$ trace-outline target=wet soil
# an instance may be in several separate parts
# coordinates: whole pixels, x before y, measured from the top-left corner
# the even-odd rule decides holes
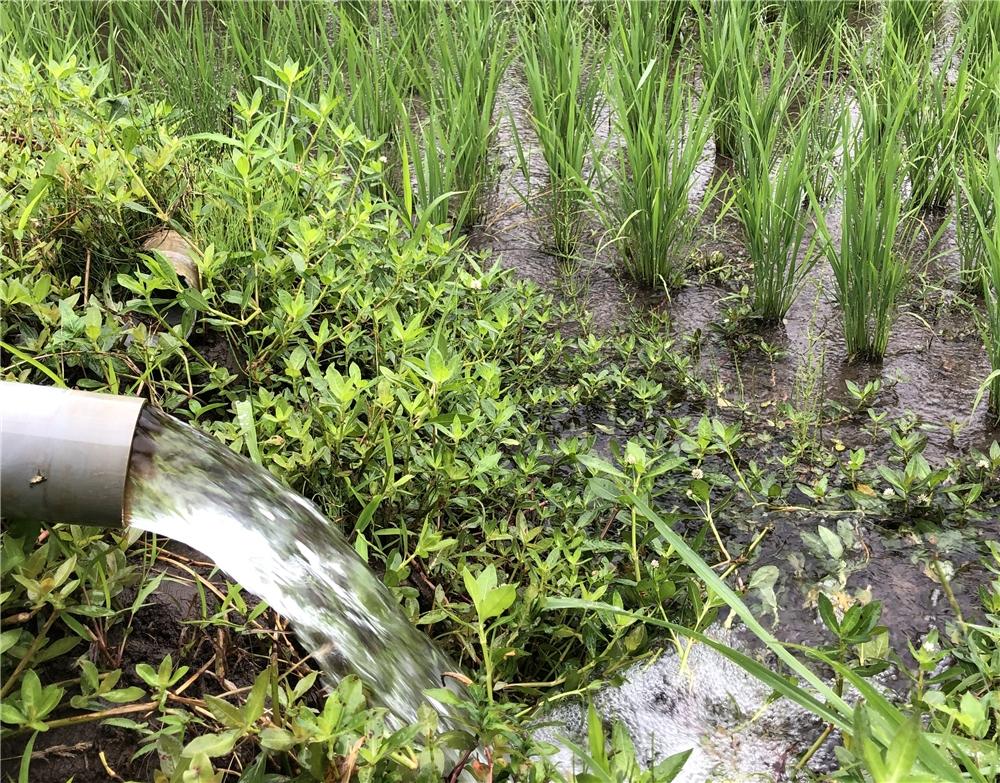
[[[600,227],[585,221],[578,259],[571,265],[547,252],[545,240],[548,229],[537,207],[547,185],[546,166],[532,128],[523,74],[511,66],[499,91],[496,161],[499,174],[488,218],[468,237],[471,247],[488,252],[497,262],[570,306],[581,323],[605,335],[624,328],[651,309],[668,313],[674,338],[697,346],[698,374],[718,392],[713,415],[773,425],[783,402],[796,407],[842,405],[848,414],[830,417],[817,436],[842,450],[865,446],[873,459],[885,458],[885,447],[873,444],[868,416],[859,411],[846,385],[880,381],[881,389],[869,403],[892,420],[910,416],[928,441],[923,454],[933,466],[987,447],[998,435],[982,404],[972,409],[990,368],[973,313],[983,305],[959,285],[954,226],[933,211],[920,215],[900,253],[910,264],[910,281],[900,303],[886,355],[881,363],[856,362],[846,355],[830,266],[821,257],[782,325],[764,328],[744,317],[734,320],[731,311],[752,270],[735,217],[719,213],[732,163],[716,157],[711,141],[704,151],[691,195],[692,208],[713,181],[721,180],[721,191],[703,217],[687,284],[672,293],[642,289],[627,278]],[[917,644],[930,627],[944,625],[959,610],[974,617],[985,572],[980,563],[983,540],[1000,539],[1000,522],[995,516],[952,530],[904,519],[881,523],[859,516],[854,522],[858,550],[846,554],[847,568],[826,562],[803,545],[802,533],[837,524],[810,512],[775,513],[769,519],[740,508],[727,515],[725,535],[738,552],[766,525],[774,526],[757,549],[752,568],[769,564],[779,567],[777,634],[788,641],[817,644],[829,640],[820,626],[814,600],[817,584],[856,600],[881,600],[892,647],[906,659],[908,643]],[[612,412],[590,409],[564,424],[565,434],[595,434],[598,449],[636,434],[616,426]],[[603,110],[594,144],[614,147],[611,116]],[[830,235],[837,237],[841,205],[834,199],[824,205]],[[937,558],[953,573],[948,597],[932,564]],[[942,67],[953,20],[945,17],[937,59]],[[520,168],[514,130],[524,150],[528,178]]]
[[[216,589],[224,596],[228,585],[199,552],[172,541],[161,552],[148,578],[163,574],[163,580],[129,622],[116,625],[107,639],[97,639],[84,654],[102,670],[122,669],[118,687],[150,688],[136,675],[135,666],[141,662],[156,666],[169,653],[175,668],[182,665],[190,669],[170,691],[187,700],[189,710],[206,693],[218,694],[252,685],[257,675],[269,665],[272,639],[300,659],[304,655],[293,647],[293,637],[283,630],[283,622],[268,610],[248,629],[207,628],[202,622],[221,608]],[[139,731],[95,721],[52,729],[37,736],[31,757],[29,781],[104,783],[109,780],[151,780],[160,763],[156,750],[136,756],[147,740]],[[15,778],[30,734],[7,737],[0,748],[4,779]],[[67,680],[79,676],[68,657],[56,659],[41,675],[44,682]],[[149,696],[129,705],[105,704],[106,710],[124,708],[118,719],[144,722],[156,714],[155,708],[131,712],[131,707],[148,704]],[[227,766],[236,770],[252,759],[238,745]],[[121,597],[121,606],[128,608],[136,596],[134,588]],[[253,596],[245,595],[251,610],[257,602]],[[240,622],[237,613],[229,612],[229,620]],[[80,710],[69,708],[66,715],[79,714]],[[63,715],[53,714],[47,720],[56,721]],[[220,768],[227,767],[226,760],[221,760]],[[157,720],[149,723],[156,730]]]

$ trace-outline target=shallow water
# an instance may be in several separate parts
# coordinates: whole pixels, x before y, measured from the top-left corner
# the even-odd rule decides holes
[[[270,473],[256,466],[217,441],[147,405],[141,416],[134,441],[127,494],[127,521],[136,528],[164,535],[200,550],[248,591],[257,595],[291,622],[300,640],[331,679],[356,673],[366,685],[375,703],[387,707],[400,723],[416,721],[419,705],[430,702],[447,725],[447,707],[426,698],[423,691],[444,686],[442,674],[458,670],[404,614],[395,598],[350,546],[340,531],[309,502],[281,485]]]

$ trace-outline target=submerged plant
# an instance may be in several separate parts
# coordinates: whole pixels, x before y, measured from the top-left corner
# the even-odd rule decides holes
[[[898,296],[905,282],[907,268],[895,249],[896,235],[903,218],[902,187],[905,173],[903,153],[897,137],[903,120],[903,112],[898,109],[886,118],[874,89],[862,82],[858,94],[860,128],[854,128],[846,115],[842,124],[844,158],[839,187],[843,203],[839,242],[833,242],[821,210],[815,211],[826,254],[834,273],[837,299],[842,311],[844,333],[849,355],[855,359],[880,360],[886,351]]]
[[[604,182],[598,198],[604,223],[616,236],[626,268],[635,279],[646,285],[676,286],[682,280],[686,255],[698,215],[712,194],[703,195],[700,208],[692,212],[688,197],[695,171],[711,131],[711,117],[707,100],[697,101],[690,88],[691,69],[679,64],[672,73],[652,41],[648,47],[639,43],[641,28],[648,20],[635,13],[627,19],[620,17],[617,28],[618,52],[611,62],[610,91],[616,114],[616,127],[623,141],[616,166],[609,167],[615,175],[612,182]]]
[[[585,167],[595,127],[600,73],[586,73],[588,62],[598,63],[599,59],[585,56],[588,45],[575,3],[570,0],[553,0],[534,5],[530,20],[524,22],[519,36],[531,109],[531,121],[539,140],[549,175],[549,185],[544,201],[552,233],[552,248],[565,259],[573,258],[578,242],[578,223],[586,203],[589,179]]]

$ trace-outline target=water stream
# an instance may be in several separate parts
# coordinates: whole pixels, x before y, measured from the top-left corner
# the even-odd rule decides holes
[[[329,677],[357,674],[369,689],[373,700],[390,711],[402,723],[415,722],[420,703],[430,702],[447,725],[447,707],[425,697],[424,690],[443,686],[442,673],[458,670],[404,614],[395,598],[355,552],[338,529],[309,502],[281,485],[272,475],[201,432],[147,406],[135,434],[127,495],[127,520],[133,527],[163,535],[192,546],[208,556],[237,583],[258,596],[291,622],[299,638]]]

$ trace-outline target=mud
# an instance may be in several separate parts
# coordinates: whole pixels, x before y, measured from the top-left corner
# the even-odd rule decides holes
[[[825,445],[837,440],[845,448],[865,447],[873,459],[885,459],[885,448],[872,443],[868,417],[848,392],[847,383],[881,382],[881,390],[868,404],[892,420],[911,416],[928,441],[923,455],[934,465],[987,447],[998,435],[982,404],[972,410],[990,366],[969,306],[983,306],[959,286],[954,227],[940,214],[924,212],[898,249],[910,265],[910,279],[900,302],[886,356],[881,363],[856,362],[846,355],[831,271],[825,257],[818,260],[803,291],[780,326],[770,329],[730,314],[742,286],[750,284],[752,271],[734,214],[721,214],[733,163],[717,157],[709,141],[690,194],[693,208],[708,187],[718,184],[720,190],[701,220],[694,261],[685,286],[671,293],[640,289],[624,275],[600,228],[588,222],[576,267],[568,267],[545,251],[546,225],[531,206],[547,187],[546,167],[534,135],[522,74],[513,66],[507,73],[498,100],[496,158],[499,176],[488,217],[470,236],[470,244],[568,305],[582,324],[602,333],[612,333],[653,308],[668,312],[674,338],[696,344],[699,374],[719,393],[714,415],[764,423],[787,402],[798,408],[816,403],[825,425],[818,432]],[[906,659],[908,644],[918,644],[928,629],[955,618],[955,605],[966,615],[977,611],[977,591],[984,578],[977,538],[997,538],[997,519],[986,520],[977,530],[927,527],[903,519],[882,524],[862,517],[855,520],[857,550],[846,553],[847,567],[839,568],[806,550],[801,534],[837,523],[809,513],[774,514],[765,520],[743,508],[730,514],[726,536],[738,552],[766,524],[774,527],[761,544],[751,568],[770,564],[779,567],[777,634],[788,641],[817,644],[830,641],[820,625],[814,597],[818,583],[853,600],[880,600],[892,647]],[[583,410],[560,427],[561,434],[596,435],[598,449],[636,434],[618,427],[610,411]],[[956,22],[949,13],[941,20],[934,63],[944,68]],[[598,125],[594,146],[615,146],[611,118],[605,108]],[[834,199],[823,205],[831,236],[838,236],[841,205]],[[932,563],[939,558],[952,573],[950,598],[943,590]],[[515,128],[524,152],[529,178],[521,172],[514,140]]]

